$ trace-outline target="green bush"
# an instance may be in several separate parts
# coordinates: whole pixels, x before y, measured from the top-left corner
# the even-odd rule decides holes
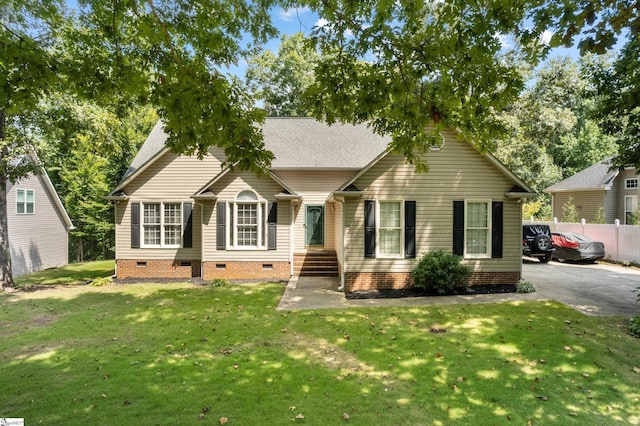
[[[629,325],[629,331],[634,335],[640,337],[640,314],[637,314],[637,315],[631,318]]]
[[[101,277],[103,278],[98,278],[93,280],[88,284],[91,286],[98,287],[107,285],[112,283],[112,278],[110,277]]]
[[[226,286],[228,282],[226,279],[220,278],[215,278],[211,283],[212,286],[215,287],[222,287]]]
[[[516,292],[521,293],[531,293],[536,291],[535,288],[532,283],[529,282],[525,280],[521,279],[516,285]]]
[[[461,263],[462,258],[442,250],[425,253],[415,268],[412,272],[412,278],[415,286],[430,292],[435,292],[439,294],[446,294],[451,292],[455,286],[463,284],[466,279],[471,273],[471,269],[467,266]]]

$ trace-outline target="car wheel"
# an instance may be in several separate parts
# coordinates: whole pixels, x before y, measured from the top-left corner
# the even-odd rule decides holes
[[[551,261],[552,257],[551,253],[546,255],[542,257],[539,257],[541,263],[547,263]]]
[[[534,241],[534,245],[535,247],[538,251],[543,252],[548,251],[551,246],[551,241],[549,236],[542,234],[540,234],[535,237]]]

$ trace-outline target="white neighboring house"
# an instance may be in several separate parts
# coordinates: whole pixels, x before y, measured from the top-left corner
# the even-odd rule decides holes
[[[46,171],[43,169],[40,175],[32,174],[16,182],[8,182],[7,187],[7,216],[13,277],[16,277],[49,268],[63,266],[68,263],[68,232],[74,227]],[[23,156],[18,161],[32,161],[28,156]]]

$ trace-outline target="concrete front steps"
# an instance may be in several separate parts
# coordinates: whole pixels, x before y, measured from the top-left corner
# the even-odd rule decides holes
[[[305,252],[294,253],[294,276],[338,277],[338,264],[336,252],[331,250],[321,250],[308,250]]]

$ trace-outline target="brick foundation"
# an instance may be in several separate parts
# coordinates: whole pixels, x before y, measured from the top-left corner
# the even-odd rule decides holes
[[[401,289],[413,286],[410,273],[367,272],[347,272],[345,275],[345,293],[357,291],[393,289]],[[521,277],[521,273],[519,272],[473,272],[467,282],[468,286],[479,285],[485,285],[516,284]]]
[[[290,278],[291,270],[289,262],[274,262],[262,261],[258,262],[240,261],[225,261],[221,262],[203,262],[203,279],[208,280],[212,280],[217,278],[230,279],[255,279],[268,281],[269,280],[287,280]]]
[[[117,279],[136,278],[176,278],[187,279],[200,276],[200,260],[116,260]]]

